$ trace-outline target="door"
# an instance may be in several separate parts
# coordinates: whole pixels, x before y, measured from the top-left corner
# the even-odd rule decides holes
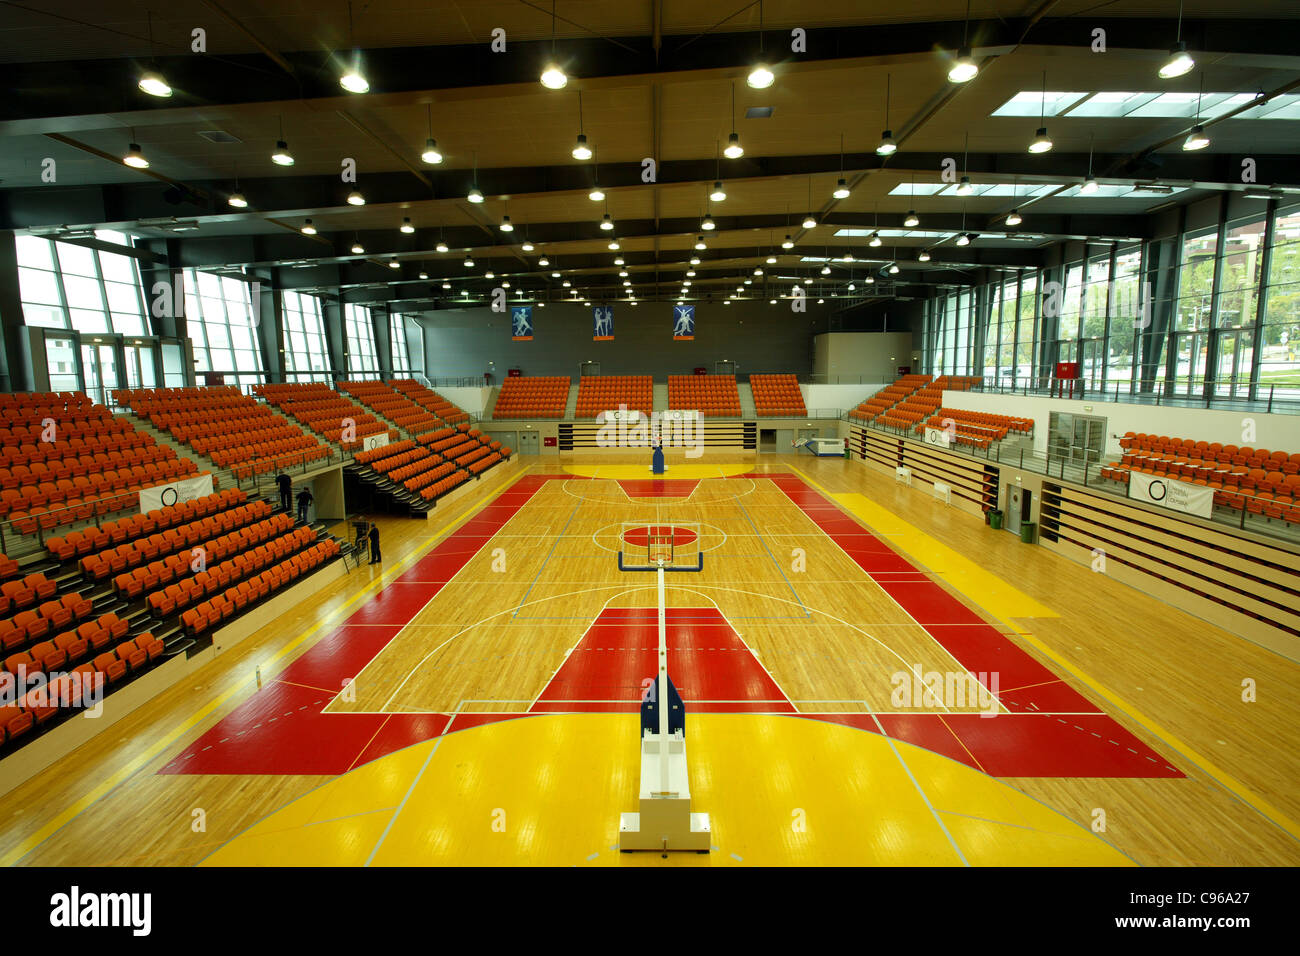
[[[125,387],[130,389],[153,388],[157,386],[156,357],[156,346],[150,342],[135,340],[123,345],[125,382]]]
[[[75,338],[69,336],[46,333],[44,338],[46,365],[50,390],[57,392],[76,391],[81,388],[78,373],[78,360]]]
[[[1008,498],[1005,513],[1004,529],[1019,535],[1024,501],[1024,490],[1018,485],[1009,485],[1007,491]]]
[[[1219,397],[1248,398],[1254,334],[1253,330],[1233,330],[1221,333],[1218,342],[1218,367],[1215,377],[1214,394]]]
[[[537,455],[540,453],[540,446],[539,433],[534,430],[527,430],[519,433],[519,451],[522,454]]]
[[[112,391],[121,387],[117,357],[117,347],[113,344],[83,341],[81,349],[84,390],[93,401],[100,404],[106,404],[110,401]]]
[[[580,363],[580,376],[597,376],[601,374],[601,366],[599,362],[589,361]]]
[[[1205,332],[1191,332],[1176,335],[1173,359],[1175,366],[1175,375],[1172,390],[1174,395],[1199,396],[1205,374],[1208,336]]]

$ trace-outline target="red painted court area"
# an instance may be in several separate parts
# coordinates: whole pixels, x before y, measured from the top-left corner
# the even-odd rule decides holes
[[[972,673],[999,673],[1001,703],[1010,711],[991,718],[969,713],[868,714],[799,712],[715,608],[669,608],[670,674],[690,712],[788,714],[840,723],[913,743],[999,777],[1180,777],[1184,775],[887,545],[794,475],[765,475],[939,643]],[[528,714],[423,714],[321,713],[346,680],[359,672],[549,480],[574,481],[570,475],[529,475],[517,481],[319,641],[312,648],[164,767],[160,773],[335,774],[434,736]],[[655,673],[656,609],[606,609],[591,625],[528,712],[636,712],[644,680]]]
[[[666,634],[670,675],[689,713],[795,713],[795,708],[716,608],[666,608]],[[598,617],[532,706],[531,712],[638,712],[645,681],[655,675],[658,644],[658,608],[608,608]]]
[[[682,498],[689,497],[699,484],[698,480],[680,479],[619,479],[618,483],[629,498],[652,498],[656,497],[673,498]]]

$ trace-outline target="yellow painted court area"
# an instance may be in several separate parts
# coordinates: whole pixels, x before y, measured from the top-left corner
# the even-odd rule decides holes
[[[636,722],[621,714],[568,714],[526,717],[473,728],[407,748],[336,778],[260,821],[203,861],[210,866],[274,865],[290,859],[301,865],[835,865],[1133,865],[1129,858],[1079,824],[1009,786],[948,758],[877,734],[817,720],[775,715],[697,715],[690,720],[692,805],[711,813],[714,852],[703,854],[623,854],[617,851],[619,813],[635,809],[639,775]]]

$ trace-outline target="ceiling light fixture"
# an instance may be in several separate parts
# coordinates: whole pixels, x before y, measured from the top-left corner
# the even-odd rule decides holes
[[[783,249],[789,249],[793,248],[794,244],[793,240],[789,234],[787,234],[781,245]]]
[[[702,235],[697,237],[697,240],[693,248],[700,251],[707,249],[707,246]]]
[[[362,194],[357,190],[352,190],[347,197],[347,203],[351,205],[358,206],[365,205],[366,200]]]
[[[1007,226],[1017,226],[1023,221],[1018,209],[1013,209],[1009,215],[1007,216],[1005,221]]]
[[[918,261],[923,262],[927,262],[931,261],[931,253],[927,250],[922,250],[918,256]]]
[[[733,129],[728,138],[728,144],[723,152],[726,157],[732,159],[740,158],[744,154],[744,150],[740,143],[738,133],[734,130],[735,114],[734,91],[734,81],[731,87],[731,109]]]
[[[714,202],[720,202],[726,200],[726,195],[721,181],[715,181],[713,188],[709,196],[710,200]]]
[[[971,49],[968,45],[968,35],[970,4],[970,0],[967,0],[967,6],[963,32],[963,42],[956,59],[948,72],[948,77],[951,82],[958,83],[964,83],[974,78],[978,73],[978,67],[973,58]]]
[[[568,77],[560,67],[555,60],[555,0],[553,0],[552,7],[552,56],[550,61],[545,67],[540,76],[540,81],[547,89],[561,89],[568,83]]]
[[[306,235],[316,235],[317,231],[311,219],[306,219],[304,224],[299,231]]]
[[[1033,139],[1027,148],[1029,152],[1035,154],[1044,153],[1051,150],[1053,146],[1052,140],[1048,136],[1045,124],[1045,103],[1046,81],[1046,71],[1043,70],[1043,83],[1040,110],[1040,126],[1037,130]]]
[[[711,215],[706,215],[701,223],[700,228],[705,231],[710,231],[715,229],[716,227]]]
[[[503,232],[513,232],[514,227],[508,215],[504,215],[500,224],[499,229]]]
[[[1204,82],[1202,75],[1201,82],[1201,87],[1198,91],[1196,123],[1184,141],[1182,147],[1183,151],[1193,151],[1203,149],[1209,145],[1210,140],[1199,120],[1199,114]]]
[[[892,135],[892,131],[889,127],[889,104],[892,74],[887,74],[887,81],[885,105],[885,128],[882,133],[881,140],[876,149],[877,156],[889,156],[897,151],[897,144]]]
[[[1176,42],[1170,50],[1169,59],[1158,69],[1158,75],[1165,80],[1182,76],[1194,69],[1195,62],[1187,52],[1186,43],[1181,40],[1181,20],[1183,12],[1183,2],[1180,0],[1177,25]]]
[[[148,168],[150,164],[144,155],[138,143],[130,142],[126,153],[123,157],[123,163],[133,168],[141,169]]]
[[[909,210],[904,219],[904,226],[908,228],[916,228],[919,224],[919,219],[914,210]]]
[[[155,71],[145,71],[138,80],[138,87],[141,91],[153,96],[164,98],[173,96],[173,90],[163,77]]]

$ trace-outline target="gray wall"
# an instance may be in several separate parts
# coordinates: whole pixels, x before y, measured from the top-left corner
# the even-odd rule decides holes
[[[668,374],[687,374],[698,365],[712,369],[715,360],[734,360],[738,373],[793,372],[806,376],[813,371],[813,335],[826,331],[831,307],[808,302],[806,313],[793,313],[786,299],[775,304],[751,301],[724,306],[717,302],[697,305],[695,339],[691,342],[672,341],[672,303],[615,304],[613,342],[592,342],[592,310],[577,304],[554,304],[534,309],[534,339],[530,342],[513,342],[509,314],[495,313],[484,307],[423,313],[417,318],[424,330],[425,372],[430,378],[483,375],[491,363],[498,383],[508,367],[520,367],[525,375],[578,375],[581,361],[600,361],[602,375],[655,374],[661,381]]]

